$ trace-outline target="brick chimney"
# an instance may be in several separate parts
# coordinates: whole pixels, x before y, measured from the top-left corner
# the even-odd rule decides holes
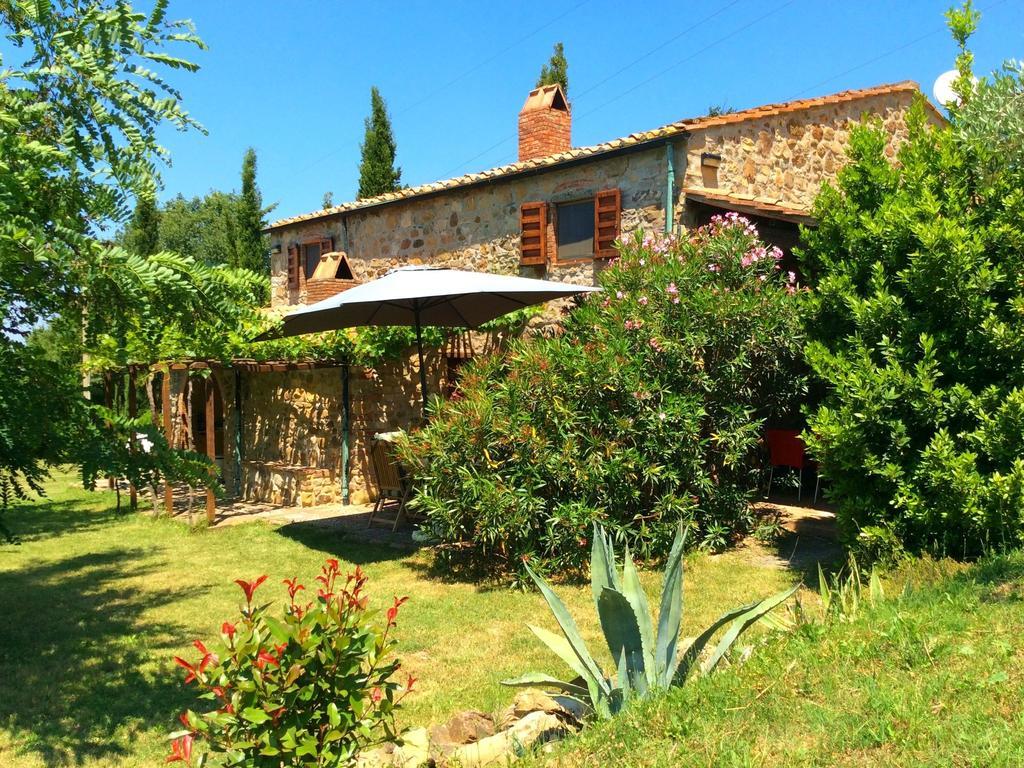
[[[560,85],[554,84],[539,87],[531,91],[519,115],[518,122],[519,146],[518,160],[522,161],[542,157],[569,150],[571,146],[571,110]]]

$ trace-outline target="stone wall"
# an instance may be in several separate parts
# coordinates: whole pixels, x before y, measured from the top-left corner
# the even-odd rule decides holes
[[[898,146],[907,137],[906,114],[913,101],[913,93],[901,92],[808,109],[800,112],[712,127],[693,132],[688,141],[685,187],[713,190],[720,193],[746,195],[787,204],[808,211],[823,182],[832,179],[845,161],[850,129],[869,113],[880,118],[890,138],[886,153],[892,158]],[[722,157],[717,172],[701,165],[702,153],[716,154]]]
[[[530,201],[565,202],[590,197],[604,188],[617,187],[622,191],[622,231],[630,231],[639,226],[659,230],[664,227],[665,150],[660,146],[629,154],[593,160],[573,167],[466,188],[386,206],[359,210],[321,220],[300,223],[272,233],[272,243],[282,247],[272,258],[272,306],[302,303],[301,291],[287,287],[287,249],[291,243],[332,235],[336,249],[345,251],[357,282],[378,278],[395,266],[427,263],[474,271],[520,274],[519,221],[521,203]],[[592,285],[595,273],[605,266],[603,261],[586,260],[548,266],[545,273],[548,279]],[[524,268],[523,275],[545,276],[543,268]],[[681,143],[677,151],[677,163],[683,163],[684,153]]]
[[[342,501],[342,367],[324,367],[311,369],[242,373],[242,496],[248,499],[304,506]],[[350,409],[350,431],[349,490],[351,503],[371,501],[373,488],[369,449],[374,434],[409,428],[421,422],[418,358],[414,350],[409,350],[403,360],[384,363],[374,369],[352,366],[349,375]],[[502,334],[465,333],[452,337],[443,349],[426,351],[425,359],[429,394],[444,393],[449,385],[447,358],[469,358],[489,353],[508,341]]]

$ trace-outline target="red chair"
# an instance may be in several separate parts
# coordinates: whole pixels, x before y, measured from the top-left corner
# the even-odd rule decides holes
[[[803,471],[805,467],[814,465],[812,461],[807,458],[806,447],[797,430],[767,429],[765,433],[765,437],[769,453],[770,473],[766,499],[770,494],[775,467],[784,467],[797,470],[799,474],[798,495],[798,503],[802,498],[802,489]],[[820,483],[820,474],[816,481],[814,497],[814,502],[816,505]]]

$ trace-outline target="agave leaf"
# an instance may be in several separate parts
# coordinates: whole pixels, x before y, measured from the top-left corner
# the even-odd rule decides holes
[[[603,632],[613,659],[618,661],[620,685],[627,696],[634,690],[641,695],[649,688],[646,677],[641,631],[632,606],[622,593],[605,587],[598,602],[598,612]],[[625,682],[622,677],[624,666]]]
[[[640,583],[638,574],[627,547],[624,558],[623,583],[622,594],[632,608],[635,615],[640,636],[644,675],[648,687],[656,687],[658,678],[656,673],[655,648],[655,637],[647,597]]]
[[[714,669],[742,633],[760,618],[790,597],[796,592],[800,585],[796,584],[791,588],[778,593],[754,604],[751,608],[734,620],[711,656],[701,666],[701,674],[708,674]]]
[[[563,681],[543,673],[532,672],[515,679],[501,681],[501,685],[512,687],[533,687],[551,690],[556,690],[578,700],[582,701],[590,707],[588,690],[584,687],[571,682]]]
[[[609,536],[596,522],[593,527],[593,539],[591,557],[591,583],[595,607],[598,606],[602,590],[606,587],[621,590],[615,568],[614,550]]]
[[[573,669],[588,682],[588,688],[594,686],[602,691],[607,695],[610,689],[599,668],[586,646],[572,617],[565,605],[545,581],[535,574],[532,569],[526,566],[527,571],[537,586],[555,617],[562,631],[569,646],[579,662],[578,666],[570,664]]]
[[[671,681],[671,670],[675,658],[681,626],[683,607],[683,553],[685,546],[686,532],[684,526],[680,522],[665,568],[660,606],[656,651],[657,672],[660,686],[667,687]]]
[[[755,602],[728,611],[717,619],[698,636],[693,641],[680,658],[676,659],[669,671],[674,685],[682,685],[688,677],[694,665],[704,648],[719,629],[756,606]]]

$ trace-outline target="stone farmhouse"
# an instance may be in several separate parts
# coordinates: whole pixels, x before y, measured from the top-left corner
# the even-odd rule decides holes
[[[404,264],[431,264],[589,284],[615,254],[615,239],[636,229],[663,232],[704,224],[716,211],[738,211],[755,221],[763,238],[790,253],[802,224],[812,225],[811,204],[822,183],[833,178],[843,162],[850,126],[869,116],[879,119],[888,133],[890,156],[905,136],[907,111],[921,92],[915,83],[903,82],[676,122],[585,148],[572,146],[572,109],[559,85],[532,90],[518,116],[519,159],[508,165],[275,221],[267,229],[271,244],[271,308],[277,312],[323,299]],[[191,418],[196,442],[220,460],[227,489],[251,500],[307,505],[339,501],[365,502],[370,492],[368,446],[374,433],[410,426],[419,418],[417,361],[411,351],[408,358],[371,371],[351,370],[340,361],[282,364],[242,362],[214,369],[210,384],[189,384],[184,365],[164,379],[164,421],[171,434],[188,386],[203,387],[189,400],[208,404]],[[433,393],[451,388],[461,361],[502,344],[498,336],[468,333],[427,354],[427,380]],[[930,119],[942,123],[942,115],[929,104]]]

